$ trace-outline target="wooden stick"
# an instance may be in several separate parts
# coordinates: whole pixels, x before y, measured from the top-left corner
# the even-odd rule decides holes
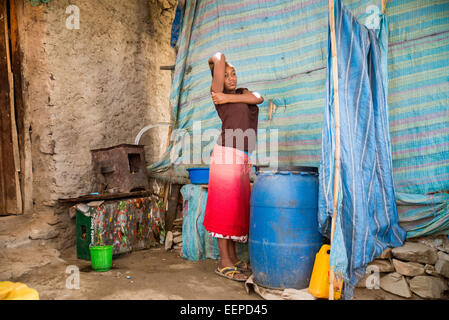
[[[387,1],[388,0],[381,0],[382,12],[384,15],[385,13],[386,7]]]
[[[7,67],[9,86],[10,115],[11,127],[11,132],[13,152],[14,164],[15,170],[14,170],[16,189],[16,207],[15,214],[22,214],[22,198],[21,193],[19,173],[21,168],[20,163],[18,141],[16,120],[15,115],[14,88],[14,82],[11,64],[10,50],[9,39],[9,30],[7,21],[6,6],[5,7],[5,11],[3,14],[6,47],[6,53]]]
[[[329,0],[329,22],[331,34],[332,69],[333,75],[334,99],[334,108],[335,130],[335,146],[334,163],[335,161],[334,180],[333,205],[334,210],[332,218],[331,229],[331,236],[330,240],[331,248],[332,250],[332,244],[335,228],[338,199],[338,192],[340,180],[340,125],[339,102],[338,79],[337,51],[336,42],[335,27],[334,4],[334,0]],[[329,279],[329,300],[334,300],[335,276],[334,271],[330,268]]]
[[[271,98],[269,101],[269,108],[268,119],[270,120],[272,119],[273,105]]]

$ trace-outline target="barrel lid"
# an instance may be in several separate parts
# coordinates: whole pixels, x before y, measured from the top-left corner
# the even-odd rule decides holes
[[[318,169],[317,167],[299,166],[281,166],[277,167],[263,166],[256,166],[256,172],[273,172],[288,171],[293,173],[296,172],[318,173]]]

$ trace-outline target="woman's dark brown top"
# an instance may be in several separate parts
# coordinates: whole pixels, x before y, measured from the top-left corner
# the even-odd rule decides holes
[[[258,118],[259,109],[256,104],[236,103],[225,103],[227,104],[215,105],[218,114],[222,122],[222,128],[220,136],[218,137],[217,144],[223,146],[235,148],[247,152],[251,152],[255,150],[256,145]],[[237,88],[235,94],[242,94],[245,88]],[[227,94],[232,93],[226,90],[222,92]]]

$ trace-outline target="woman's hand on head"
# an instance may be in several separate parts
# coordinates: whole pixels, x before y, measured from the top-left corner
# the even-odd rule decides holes
[[[214,64],[214,63],[223,59],[225,59],[224,53],[223,55],[221,52],[218,52],[216,53],[212,56],[209,58],[208,63],[210,64]]]
[[[224,104],[228,102],[226,98],[226,94],[219,92],[211,92],[212,99],[215,105],[219,105]]]

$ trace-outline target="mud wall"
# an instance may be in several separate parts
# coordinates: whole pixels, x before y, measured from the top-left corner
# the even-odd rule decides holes
[[[94,191],[90,150],[125,143],[133,143],[139,130],[150,123],[169,122],[168,102],[171,79],[170,71],[160,70],[160,66],[174,64],[175,52],[170,46],[170,33],[177,0],[69,0],[59,0],[35,7],[25,0],[19,8],[24,90],[25,118],[25,208],[27,212],[53,211],[57,198],[78,196]],[[169,128],[156,128],[146,133],[140,143],[145,145],[147,163],[157,160],[164,150]],[[79,7],[79,29],[67,29],[67,18],[70,26],[76,26],[73,22],[75,11],[65,12],[70,4]]]

